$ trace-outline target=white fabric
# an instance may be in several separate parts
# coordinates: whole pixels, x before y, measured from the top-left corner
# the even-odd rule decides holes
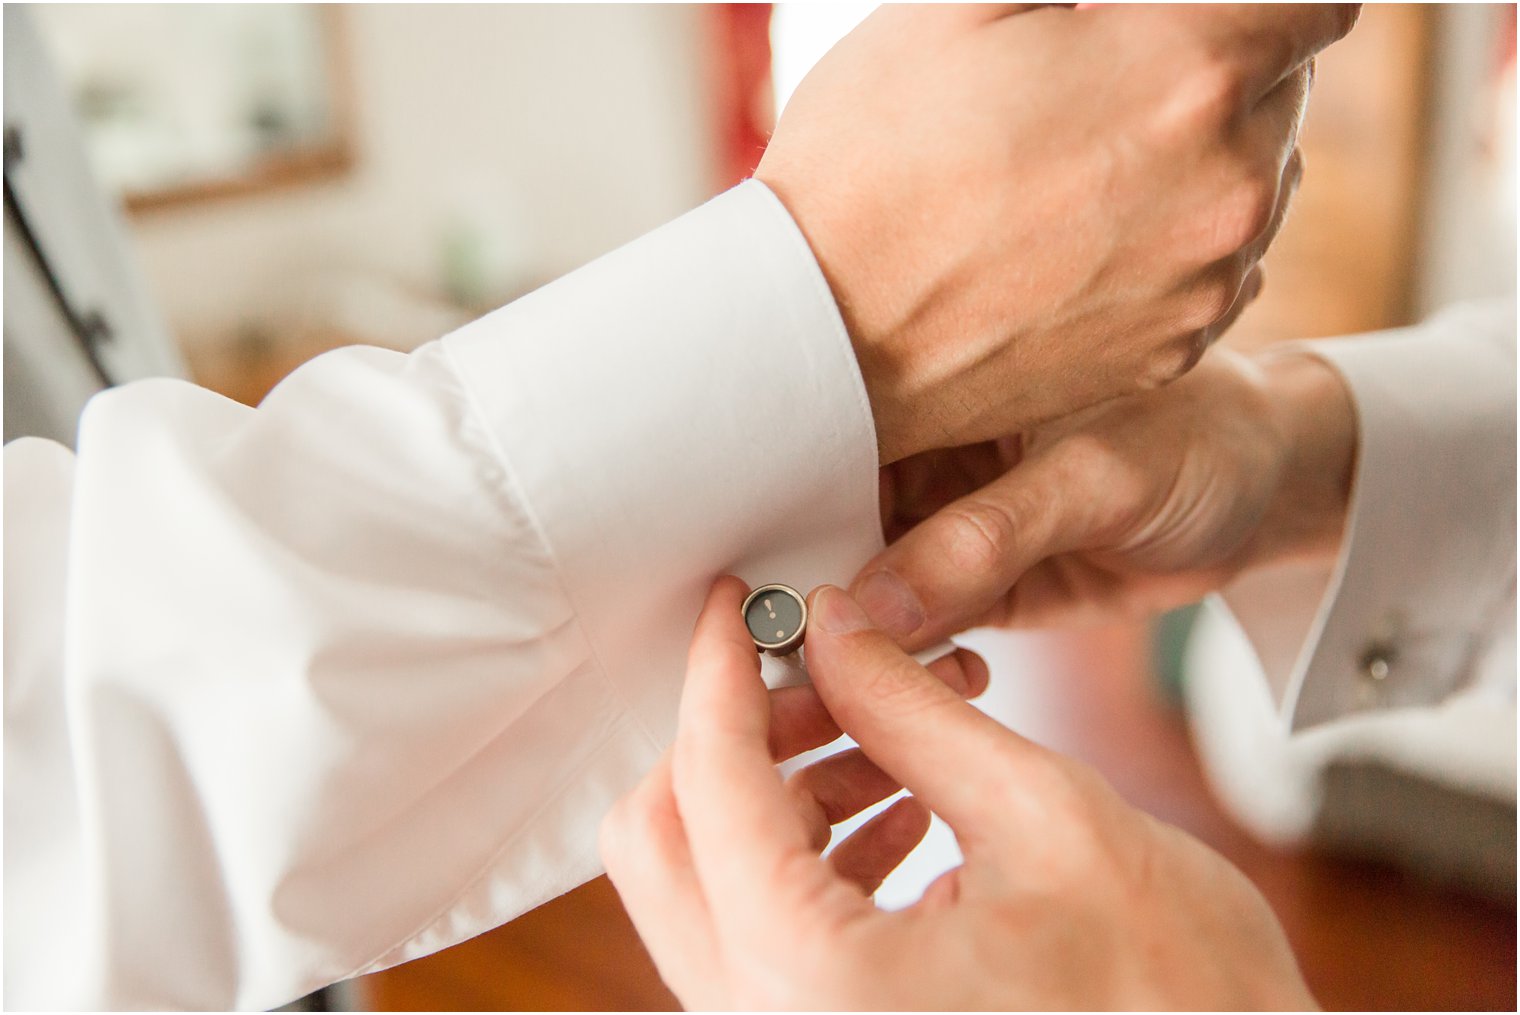
[[[1357,415],[1359,446],[1352,501],[1339,558],[1320,579],[1323,593],[1315,597],[1292,585],[1280,586],[1271,572],[1249,576],[1225,597],[1247,632],[1272,625],[1274,637],[1254,636],[1269,661],[1267,679],[1293,728],[1300,729],[1359,711],[1436,704],[1489,668],[1483,661],[1491,646],[1513,642],[1516,557],[1516,335],[1513,303],[1462,305],[1414,328],[1298,346],[1330,363],[1347,383]],[[1387,679],[1368,682],[1363,672],[1363,656],[1381,646],[1393,649]],[[1289,668],[1268,643],[1300,647]],[[1513,699],[1514,666],[1500,668]],[[1299,569],[1287,569],[1287,582],[1295,581]]]
[[[1339,557],[1331,566],[1294,564],[1248,574],[1232,586],[1205,617],[1189,651],[1187,689],[1195,734],[1214,783],[1236,814],[1266,839],[1293,840],[1308,833],[1318,807],[1320,773],[1336,758],[1375,761],[1492,798],[1513,801],[1516,795],[1515,488],[1516,436],[1515,318],[1513,304],[1475,304],[1453,309],[1416,328],[1298,346],[1332,364],[1347,382],[1357,412],[1360,444],[1351,511]],[[1376,680],[1363,667],[1368,653],[1390,649],[1388,674]]]
[[[266,1008],[350,975],[412,959],[493,927],[600,872],[594,834],[604,810],[639,778],[671,736],[690,628],[711,578],[731,570],[754,584],[844,582],[880,547],[872,418],[851,349],[825,282],[800,233],[770,191],[751,181],[670,225],[410,356],[361,347],[328,354],[296,371],[254,411],[177,380],[142,381],[97,396],[84,411],[77,459],[57,444],[25,439],[5,448],[5,1000],[7,1007]]]

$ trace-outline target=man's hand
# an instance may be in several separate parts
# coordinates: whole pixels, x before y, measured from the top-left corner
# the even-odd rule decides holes
[[[743,587],[727,581],[716,586],[695,636],[674,754],[617,808],[604,827],[603,851],[610,875],[666,981],[688,1007],[754,1009],[1192,1009],[1299,1008],[1313,1005],[1277,921],[1259,894],[1237,870],[1195,840],[1129,807],[1092,771],[1023,739],[976,710],[872,628],[848,595],[827,586],[815,595],[806,649],[819,696],[862,748],[831,777],[813,779],[842,805],[822,809],[827,820],[905,784],[917,796],[893,807],[820,859],[818,810],[780,779],[772,764],[778,742],[811,741],[767,697],[738,612]],[[932,884],[919,904],[893,914],[875,909],[868,894],[924,831],[924,804],[946,819],[958,837],[966,862]]]
[[[1164,384],[1185,372],[1256,292],[1254,267],[1281,224],[1302,169],[1295,143],[1317,52],[1350,30],[1356,6],[1295,4],[1216,7],[1115,5],[1079,10],[1033,5],[883,6],[829,53],[805,79],[786,110],[756,173],[788,206],[823,267],[852,337],[875,416],[882,462],[1013,432],[1113,397]]]
[[[1038,626],[1142,617],[1197,600],[1250,566],[1337,550],[1345,523],[1355,458],[1356,426],[1351,399],[1335,370],[1310,355],[1268,353],[1254,361],[1220,348],[1187,377],[1163,389],[1111,402],[1014,439],[911,458],[882,473],[888,536],[897,540],[864,569],[853,587],[871,616],[911,651],[975,624]]]

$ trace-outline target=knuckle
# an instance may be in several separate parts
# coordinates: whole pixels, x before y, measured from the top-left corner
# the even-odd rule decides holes
[[[1179,337],[1153,355],[1147,370],[1140,379],[1140,388],[1144,391],[1154,391],[1173,383],[1185,375],[1201,358],[1208,345],[1208,331],[1199,328]]]
[[[1194,369],[1199,363],[1218,334],[1217,329],[1205,329],[1186,335],[1180,340],[1181,356],[1173,381],[1179,379]]]
[[[1061,775],[1074,799],[1079,799],[1085,803],[1104,798],[1109,791],[1109,785],[1099,771],[1089,763],[1076,758],[1066,757],[1059,760]]]
[[[994,774],[991,785],[1005,788],[1008,793],[1027,792],[1031,765],[1031,760],[1028,754],[1009,741],[1000,739],[990,747],[987,753],[987,770]],[[1041,784],[1037,781],[1033,788],[1035,797],[1041,796]]]
[[[1204,49],[1199,54],[1190,70],[1182,76],[1171,99],[1166,119],[1186,136],[1196,139],[1201,130],[1206,138],[1233,122],[1245,106],[1246,99],[1245,80],[1237,63],[1223,54]]]
[[[822,775],[814,769],[805,769],[788,780],[787,788],[797,812],[806,827],[810,846],[814,852],[820,852],[827,847],[831,837],[831,825],[825,806],[821,800],[817,784]]]
[[[1215,242],[1209,253],[1219,256],[1233,253],[1250,244],[1265,233],[1272,223],[1277,206],[1279,177],[1275,165],[1269,173],[1266,169],[1247,168],[1241,173],[1242,178],[1228,189],[1213,212]]]
[[[1051,850],[1049,863],[1055,876],[1066,875],[1073,879],[1082,879],[1105,863],[1102,819],[1104,795],[1110,791],[1100,775],[1088,766],[1070,759],[1056,757],[1036,764],[1025,776],[1025,785],[1034,791],[1040,810],[1040,817],[1049,833]]]
[[[1301,147],[1295,146],[1289,156],[1285,178],[1287,182],[1287,189],[1289,193],[1296,191],[1303,178],[1305,170],[1305,157]]]
[[[863,681],[862,696],[871,703],[875,709],[901,718],[911,717],[940,706],[942,702],[938,690],[938,682],[907,679],[902,671],[890,666],[874,668]]]
[[[1189,334],[1209,327],[1225,317],[1233,307],[1239,291],[1239,284],[1232,271],[1218,271],[1197,282],[1188,293],[1177,321],[1178,326]],[[1167,348],[1168,353],[1175,351],[1176,343],[1170,343]]]
[[[1057,814],[1047,818],[1052,823],[1047,826],[1044,853],[1041,860],[1042,875],[1051,888],[1086,885],[1102,867],[1101,851],[1090,827]]]
[[[997,501],[983,498],[972,498],[951,506],[947,511],[948,535],[946,549],[951,563],[976,577],[995,574],[1015,547],[1020,527],[1009,507]]]
[[[1231,122],[1246,105],[1246,79],[1238,62],[1219,53],[1206,52],[1194,72],[1191,87],[1198,96],[1200,111],[1207,114],[1212,124]]]
[[[1077,805],[1080,799],[1078,782],[1072,777],[1073,764],[1059,756],[1046,753],[1033,758],[1025,757],[1022,761],[1025,785],[1031,790],[1049,816],[1062,824],[1075,824],[1081,815]]]
[[[1342,3],[1328,5],[1328,14],[1330,18],[1330,41],[1338,40],[1345,37],[1357,23],[1361,12],[1362,4],[1358,3]]]
[[[1059,467],[1066,484],[1074,484],[1081,480],[1106,472],[1114,460],[1115,450],[1111,442],[1099,433],[1088,431],[1078,431],[1062,438],[1057,452],[1053,453],[1053,460]]]

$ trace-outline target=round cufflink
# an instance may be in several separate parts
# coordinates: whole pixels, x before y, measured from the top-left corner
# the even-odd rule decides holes
[[[745,600],[742,609],[743,618],[758,650],[774,655],[783,656],[792,653],[803,644],[806,629],[807,609],[804,597],[791,587],[781,584],[767,584],[754,589]]]

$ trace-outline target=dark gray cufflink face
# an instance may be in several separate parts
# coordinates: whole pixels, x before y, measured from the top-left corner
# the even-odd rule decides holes
[[[745,600],[742,610],[745,623],[758,649],[777,656],[786,655],[794,651],[802,645],[806,627],[807,609],[804,597],[794,589],[782,584],[768,584],[755,589]]]

